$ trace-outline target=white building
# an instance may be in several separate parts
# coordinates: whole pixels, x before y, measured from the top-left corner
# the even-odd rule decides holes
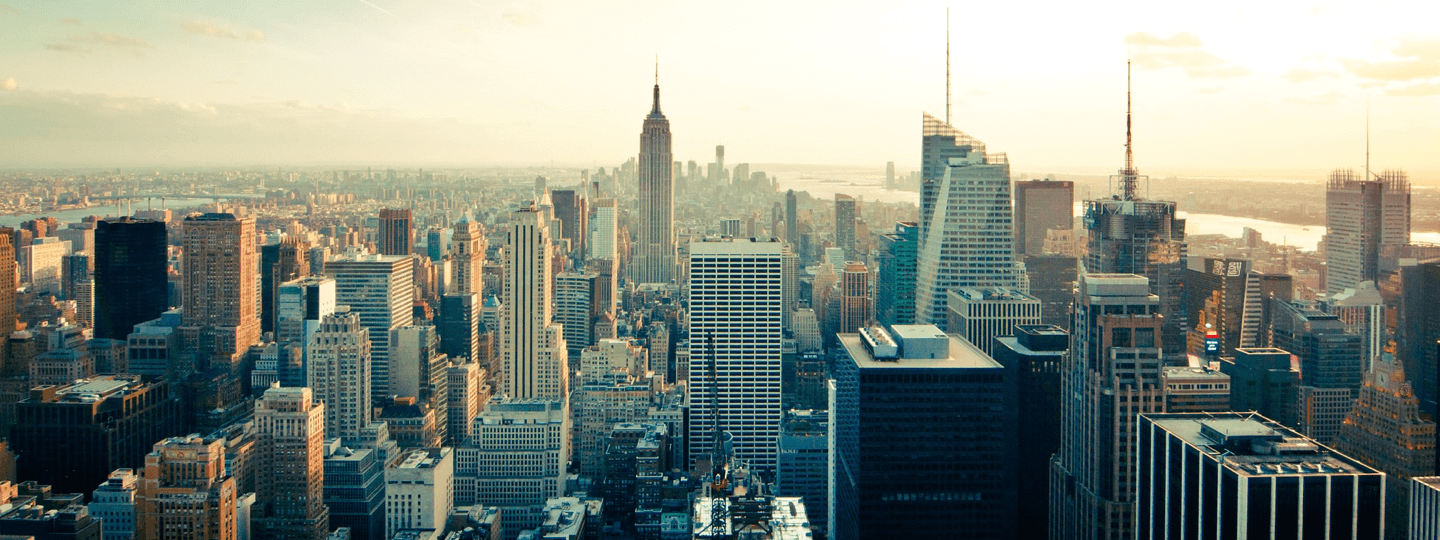
[[[925,224],[917,256],[916,323],[935,324],[944,330],[947,325],[947,291],[963,287],[988,286],[1018,287],[1020,273],[1014,263],[1013,213],[1009,164],[1004,154],[986,154],[982,152],[969,152],[965,158],[951,157],[940,182],[929,223]]]
[[[429,529],[439,531],[444,529],[449,515],[454,507],[454,457],[452,448],[417,448],[402,452],[388,462],[385,471],[386,491],[386,538],[393,538],[400,530]]]
[[[757,469],[775,469],[781,417],[781,297],[782,281],[781,242],[774,240],[743,240],[723,239],[690,243],[689,379],[691,388],[690,460],[710,454],[717,415],[720,429],[732,433],[735,455]]]
[[[369,331],[361,325],[359,315],[342,308],[339,312],[325,316],[307,344],[308,369],[306,385],[312,390],[315,400],[325,404],[329,410],[325,422],[327,436],[340,438],[355,445],[361,436],[361,431],[369,425],[372,413],[371,386],[370,378],[372,357]]]
[[[594,342],[594,317],[601,312],[596,306],[597,298],[599,274],[586,272],[565,272],[557,275],[554,280],[554,321],[562,325],[564,338],[568,348],[567,352],[571,358],[578,359],[580,351]]]
[[[614,198],[601,198],[594,201],[595,217],[589,221],[591,227],[589,238],[590,249],[589,258],[613,261],[617,259],[617,244],[616,240],[617,220],[616,203]]]
[[[283,345],[295,342],[307,344],[324,317],[336,311],[336,283],[334,279],[322,276],[310,276],[279,284],[276,298],[276,328],[275,343]]]
[[[448,425],[446,430],[447,446],[459,446],[469,442],[471,434],[471,420],[478,415],[489,398],[491,391],[487,382],[487,370],[474,361],[467,361],[463,363],[453,365],[446,370],[448,399],[447,404],[447,419]]]
[[[137,476],[133,470],[121,468],[114,471],[93,493],[88,508],[91,515],[102,520],[102,540],[129,540],[135,537],[137,524],[136,513]]]
[[[580,376],[583,382],[592,382],[610,378],[617,374],[638,376],[647,371],[648,361],[648,350],[627,339],[602,339],[581,352]]]
[[[504,366],[503,381],[505,394],[516,399],[537,398],[563,400],[568,394],[568,375],[566,346],[561,325],[553,322],[552,312],[551,247],[549,230],[542,218],[541,213],[533,204],[514,213],[507,230],[507,241],[504,251],[504,294],[501,318],[501,352]]]
[[[507,529],[519,530],[538,527],[546,499],[564,495],[567,464],[570,460],[571,421],[568,402],[533,399],[524,400],[496,399],[474,421],[472,427],[472,445],[456,449],[457,505],[501,506]]]
[[[961,335],[987,354],[992,354],[995,337],[1011,337],[1016,324],[1032,325],[1041,324],[1042,305],[1040,299],[1016,289],[1000,287],[966,287],[948,291],[947,307],[949,332]]]
[[[23,246],[23,252],[18,259],[23,262],[21,269],[21,276],[22,282],[28,283],[38,290],[57,292],[60,290],[63,264],[63,258],[69,250],[70,242],[61,240],[55,237],[36,238],[32,245]]]
[[[384,400],[389,387],[389,361],[391,330],[410,325],[413,320],[415,286],[413,278],[414,266],[411,256],[354,255],[325,263],[325,272],[336,280],[336,302],[341,305],[348,305],[351,311],[358,314],[362,325],[368,329],[372,345],[371,384],[372,400]]]
[[[451,280],[452,286],[446,289],[446,294],[481,294],[483,290],[482,276],[487,245],[483,231],[467,209],[461,219],[455,224],[450,246]]]

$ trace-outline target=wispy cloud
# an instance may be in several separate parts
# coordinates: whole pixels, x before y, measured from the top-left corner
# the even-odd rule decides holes
[[[8,5],[0,4],[0,12],[6,13],[12,15],[19,16],[20,14],[16,9]]]
[[[7,91],[13,91],[17,89],[18,85],[16,81],[13,77],[8,77],[1,81],[0,82],[0,90]]]
[[[1373,60],[1343,59],[1340,64],[1349,72],[1363,79],[1362,84],[1384,87],[1387,95],[1398,96],[1427,96],[1440,95],[1440,39],[1403,39],[1390,50],[1395,59]]]
[[[394,16],[394,14],[387,10],[366,0],[358,0],[362,3],[367,5],[388,15]]]
[[[1336,72],[1300,68],[1294,68],[1285,73],[1283,77],[1290,82],[1295,83],[1301,83],[1327,79],[1333,79],[1339,76]]]
[[[1126,37],[1124,42],[1132,47],[1132,60],[1137,67],[1144,70],[1156,70],[1170,68],[1179,68],[1193,79],[1222,79],[1244,76],[1250,73],[1248,69],[1242,66],[1229,64],[1223,59],[1203,49],[1203,42],[1194,34],[1183,32],[1167,37],[1160,37],[1144,32],[1137,32]]]
[[[1420,97],[1440,95],[1440,83],[1432,82],[1427,83],[1421,83],[1395,88],[1387,89],[1386,94],[1393,96]]]
[[[44,44],[45,48],[52,51],[85,55],[95,52],[94,46],[104,47],[119,51],[127,51],[139,56],[143,56],[144,51],[156,49],[156,47],[143,39],[113,33],[101,32],[92,32],[88,35],[72,35],[63,42]]]
[[[81,23],[79,19],[73,18],[65,18],[60,21],[60,24],[65,25],[79,26]]]
[[[227,39],[243,39],[251,41],[265,41],[265,34],[258,30],[233,30],[208,21],[188,21],[180,26],[189,33]]]
[[[69,43],[50,43],[43,46],[48,50],[65,53],[79,54],[83,55],[93,53],[94,51],[88,48]]]
[[[1313,96],[1293,96],[1285,99],[1285,102],[1303,105],[1326,106],[1336,105],[1343,96],[1340,92],[1331,92]]]

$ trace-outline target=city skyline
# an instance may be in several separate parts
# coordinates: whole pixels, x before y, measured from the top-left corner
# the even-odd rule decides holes
[[[667,107],[680,123],[675,156],[704,159],[713,144],[727,144],[748,162],[917,165],[910,127],[915,111],[944,111],[944,3],[915,3],[881,9],[809,10],[802,4],[704,13],[700,7],[628,5],[601,11],[526,4],[468,5],[461,1],[420,5],[358,1],[333,7],[289,6],[272,9],[156,3],[125,11],[101,4],[0,6],[1,110],[16,121],[0,134],[10,152],[0,151],[0,166],[287,165],[355,162],[409,164],[607,164],[634,151],[626,142],[657,51],[666,65]],[[1440,159],[1424,151],[1440,139],[1440,130],[1409,121],[1440,111],[1439,35],[1409,14],[1416,5],[1332,6],[1289,3],[1257,7],[1234,3],[1179,17],[1160,7],[1049,6],[1055,16],[1027,20],[1022,34],[971,22],[1028,16],[1003,5],[957,7],[951,12],[954,125],[1002,148],[1026,168],[1078,173],[1114,170],[1124,59],[1134,60],[1139,167],[1153,174],[1239,175],[1268,170],[1316,180],[1335,166],[1363,168],[1367,101],[1372,121],[1372,164],[1408,169],[1421,185],[1440,168]],[[651,41],[611,37],[631,25],[656,28]],[[782,137],[798,125],[811,126],[821,137]],[[1049,119],[1042,130],[1014,120],[1024,114]],[[817,50],[828,51],[816,63],[791,66]],[[995,53],[972,54],[998,42],[1008,45]]]

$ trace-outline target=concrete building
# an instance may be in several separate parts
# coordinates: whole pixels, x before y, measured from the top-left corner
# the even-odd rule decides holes
[[[1378,540],[1383,537],[1385,508],[1383,498],[1384,474],[1263,417],[1249,413],[1144,413],[1139,416],[1136,489],[1137,513],[1132,526],[1140,539],[1183,539],[1213,537],[1296,539],[1318,537],[1335,537]]]
[[[260,311],[262,332],[275,332],[276,326],[278,288],[280,284],[310,275],[308,252],[310,247],[308,242],[301,242],[296,236],[286,236],[277,243],[266,244],[260,248]]]
[[[673,160],[669,122],[660,110],[660,93],[657,79],[654,91],[652,110],[645,120],[640,139],[640,151],[638,164],[637,217],[634,227],[637,236],[632,264],[632,281],[636,283],[671,283],[676,277],[677,256],[674,230],[673,202],[674,191]]]
[[[1326,302],[1326,311],[1332,313],[1344,323],[1348,332],[1361,336],[1361,355],[1366,369],[1379,360],[1387,340],[1386,303],[1374,282],[1364,281],[1355,286],[1335,293]]]
[[[1408,486],[1411,490],[1409,511],[1410,519],[1408,530],[1410,540],[1440,540],[1440,477],[1433,477],[1413,478]]]
[[[572,406],[574,427],[573,460],[578,466],[580,474],[594,478],[602,475],[604,464],[605,441],[616,424],[638,422],[646,420],[655,392],[655,382],[649,377],[638,377],[621,372],[613,375],[587,378],[576,393]]]
[[[483,286],[482,273],[485,262],[485,255],[488,244],[483,230],[468,209],[454,227],[454,233],[451,238],[450,254],[452,277],[451,281],[452,287],[445,293],[463,295],[470,294],[483,295]]]
[[[381,255],[400,256],[409,256],[413,252],[414,234],[414,224],[411,209],[389,209],[380,209],[376,239],[376,245]]]
[[[326,405],[314,400],[310,388],[271,387],[255,402],[254,425],[262,444],[262,470],[256,474],[258,507],[255,529],[258,537],[264,539],[323,539],[329,532],[329,515],[323,499]]]
[[[1018,431],[1015,478],[1018,484],[1019,503],[1015,530],[1018,538],[1044,538],[1049,521],[1049,505],[1038,502],[1047,499],[1050,461],[1060,446],[1062,430],[1062,375],[1070,346],[1068,333],[1055,325],[1021,325],[1014,328],[1013,336],[994,338],[994,359],[1005,367],[1013,402],[1017,404],[1017,415],[1024,424]]]
[[[314,400],[325,405],[329,412],[325,417],[325,436],[343,439],[349,444],[358,444],[363,430],[369,426],[372,414],[371,387],[371,342],[367,329],[361,325],[359,315],[343,308],[340,312],[325,316],[307,346],[308,370],[306,385],[311,391]]]
[[[1403,538],[1410,521],[1411,478],[1434,476],[1436,472],[1436,423],[1422,418],[1419,404],[1400,364],[1387,355],[1377,358],[1358,394],[1358,399],[1341,426],[1335,449],[1387,474],[1385,486],[1386,530],[1389,538]]]
[[[962,336],[988,355],[993,353],[996,338],[1011,336],[1016,325],[1041,325],[1041,303],[1039,299],[1013,288],[995,287],[966,287],[948,291],[947,312],[949,332]]]
[[[1337,170],[1331,173],[1326,186],[1326,268],[1324,289],[1332,294],[1358,286],[1361,281],[1380,281],[1380,254],[1388,248],[1398,248],[1410,243],[1411,215],[1411,190],[1407,175],[1403,171],[1389,170],[1371,177],[1367,170],[1364,177],[1351,170]]]
[[[109,478],[92,492],[91,501],[88,506],[91,515],[101,520],[102,526],[102,540],[131,540],[136,537],[138,525],[138,477],[131,468],[113,470]]]
[[[330,512],[330,525],[334,528],[349,528],[353,540],[386,540],[386,481],[384,473],[385,465],[377,456],[375,450],[367,448],[355,450],[345,447],[339,439],[331,438],[325,442],[324,473],[324,502]]]
[[[759,470],[773,470],[777,462],[777,444],[781,418],[781,245],[778,241],[744,240],[699,241],[690,243],[689,383],[690,387],[691,421],[688,435],[691,464],[698,456],[710,456],[716,425],[733,436],[735,455]]]
[[[1362,385],[1366,364],[1362,354],[1361,337],[1348,331],[1343,321],[1312,306],[1272,300],[1272,304],[1276,307],[1271,330],[1275,347],[1289,351],[1298,357],[1301,381],[1298,393],[1296,426],[1301,433],[1324,444],[1334,444],[1341,424],[1353,405],[1358,391]]]
[[[1173,413],[1200,412],[1230,412],[1230,403],[1231,383],[1229,375],[1203,367],[1165,366],[1161,372],[1161,384],[1164,389],[1165,411]]]
[[[14,229],[0,227],[0,285],[5,285],[0,287],[0,336],[8,338],[16,329],[16,289],[13,277],[5,282],[3,276],[15,276],[17,271]],[[10,357],[6,347],[0,347],[0,360],[9,363]]]
[[[828,531],[829,483],[829,414],[825,411],[791,409],[786,411],[779,442],[779,464],[775,486],[777,495],[784,497],[799,497],[805,502],[812,529],[820,531]]]
[[[143,464],[155,441],[164,439],[180,429],[181,415],[178,394],[164,379],[148,382],[137,376],[106,376],[83,380],[65,386],[37,386],[30,390],[29,397],[15,405],[15,424],[9,435],[9,450],[18,456],[17,480],[43,482],[64,493],[83,493],[108,478],[110,472],[120,468],[137,468]]]
[[[326,262],[325,272],[336,280],[336,304],[349,306],[351,311],[359,315],[361,323],[369,332],[371,343],[371,384],[372,400],[382,401],[388,396],[391,340],[391,330],[412,324],[415,289],[413,274],[414,265],[409,256],[391,255],[354,255]]]
[[[1162,361],[1160,300],[1151,291],[1147,278],[1132,274],[1089,274],[1080,276],[1070,350],[1072,359],[1062,372],[1062,443],[1052,462],[1050,478],[1050,538],[1130,538],[1134,537],[1136,484],[1134,458],[1137,415],[1166,410],[1161,375]]]
[[[619,260],[616,236],[618,219],[615,198],[600,198],[595,200],[593,207],[595,214],[590,221],[589,258],[614,262]]]
[[[282,345],[297,343],[308,344],[325,316],[335,313],[337,306],[337,282],[333,278],[321,276],[311,276],[283,283],[278,286],[276,296],[276,318],[275,343]]]
[[[570,252],[575,254],[577,260],[581,259],[585,253],[586,237],[588,231],[586,202],[584,191],[568,190],[554,190],[549,193],[553,205],[555,218],[561,222],[561,229],[556,232],[557,239],[569,240]]]
[[[893,325],[893,335],[876,326],[838,337],[841,345],[829,406],[833,451],[830,455],[830,538],[841,540],[864,538],[915,538],[960,522],[976,537],[1012,538],[1017,503],[1015,468],[1017,416],[1006,382],[1004,367],[957,335],[947,335],[932,325]]]
[[[445,432],[445,446],[454,447],[469,443],[471,436],[471,420],[477,416],[490,399],[492,389],[487,381],[489,371],[472,361],[452,364],[446,371],[448,396],[447,407],[447,428]]]
[[[209,441],[193,436],[168,438],[154,444],[154,450],[145,457],[145,468],[136,497],[136,535],[143,539],[193,538],[208,540],[237,540],[237,485],[226,469],[224,446],[220,440]]]
[[[1299,369],[1291,365],[1291,354],[1284,350],[1272,348],[1239,348],[1234,350],[1234,358],[1221,358],[1220,369],[1231,377],[1230,410],[1238,412],[1255,411],[1284,425],[1296,425],[1296,407],[1300,377]]]
[[[1074,184],[1070,181],[1038,180],[1015,181],[1014,190],[1015,220],[1015,250],[1017,254],[1027,256],[1044,254],[1044,241],[1048,231],[1054,229],[1071,230],[1073,226]]]
[[[452,448],[418,448],[405,451],[389,460],[385,468],[385,511],[386,537],[393,538],[402,530],[425,530],[442,531],[454,506],[454,480],[455,462]]]
[[[570,443],[571,423],[568,404],[560,401],[498,399],[491,402],[474,422],[472,429],[472,445],[456,449],[457,505],[474,504],[500,507],[505,516],[506,528],[512,530],[533,529],[542,522],[545,500],[565,494],[566,464],[570,462]]]
[[[182,324],[179,330],[182,337],[182,352],[196,354],[196,365],[200,368],[211,366],[227,369],[241,361],[246,350],[260,339],[258,263],[254,217],[238,218],[231,214],[210,213],[186,217],[182,226],[183,273]]]
[[[392,374],[389,396],[412,396],[425,403],[438,414],[436,432],[442,441],[446,437],[445,431],[448,427],[448,378],[446,370],[451,366],[450,360],[440,349],[439,336],[434,326],[408,326],[392,330]]]
[[[856,223],[858,215],[858,210],[856,200],[848,195],[837,193],[835,197],[834,217],[835,221],[835,238],[837,247],[844,250],[844,260],[849,261],[862,260],[858,255],[856,248]]]
[[[532,205],[514,213],[507,229],[507,241],[504,251],[504,293],[501,323],[504,394],[519,399],[538,398],[560,400],[568,395],[567,347],[561,326],[553,321],[553,302],[552,259],[549,230],[542,220],[538,209]]]
[[[596,317],[603,312],[597,301],[600,275],[584,272],[565,272],[556,275],[554,279],[554,321],[562,326],[568,357],[572,364],[580,359],[580,351],[593,344],[595,337],[594,326]]]
[[[838,331],[842,333],[853,333],[874,320],[873,302],[870,295],[870,272],[863,263],[851,261],[845,264],[840,277],[838,296],[835,300],[839,323]]]

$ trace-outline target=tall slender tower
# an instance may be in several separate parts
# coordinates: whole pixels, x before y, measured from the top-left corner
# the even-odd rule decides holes
[[[255,519],[260,538],[281,540],[321,540],[329,533],[329,511],[323,500],[324,470],[325,405],[313,399],[310,388],[282,388],[275,385],[256,401],[254,416],[255,427],[263,441],[262,447],[268,454],[259,461],[266,469],[257,474],[257,498],[262,506],[259,518]]]
[[[1326,200],[1326,258],[1325,291],[1333,295],[1366,281],[1379,281],[1381,252],[1409,244],[1411,213],[1410,209],[1411,191],[1406,172],[1395,170],[1387,171],[1364,178],[1349,170],[1337,170],[1332,173],[1327,183]]]
[[[658,69],[654,89],[652,110],[645,119],[640,138],[640,150],[638,166],[638,213],[636,254],[632,268],[633,281],[640,283],[667,283],[673,280],[677,263],[673,214],[673,160],[669,122],[661,111]]]
[[[15,298],[17,286],[16,279],[16,252],[14,244],[14,229],[0,227],[0,335],[8,336],[15,330],[16,324]],[[0,366],[9,361],[8,346],[0,345]]]
[[[835,221],[835,238],[837,247],[844,250],[846,262],[860,260],[856,251],[856,231],[857,209],[856,200],[849,195],[837,193],[835,199],[834,217]]]
[[[549,230],[538,209],[532,205],[514,213],[507,232],[507,241],[504,252],[504,291],[502,320],[503,388],[511,398],[522,399],[538,398],[563,401],[568,394],[567,350],[561,325],[553,322],[553,301],[552,256]]]
[[[306,346],[308,370],[306,386],[312,389],[315,400],[327,406],[326,427],[327,436],[341,438],[347,441],[359,441],[361,430],[369,426],[372,414],[371,399],[371,344],[367,329],[361,325],[360,316],[346,309],[342,312],[324,316],[316,332]]]
[[[183,310],[181,330],[184,350],[197,353],[197,367],[204,367],[204,361],[209,359],[211,367],[226,367],[239,361],[249,346],[260,340],[258,268],[254,218],[240,218],[224,212],[189,216],[183,221],[184,287],[182,298]]]
[[[166,241],[166,223],[159,221],[134,219],[121,217],[99,221],[95,232],[94,317],[95,338],[125,340],[136,324],[158,318],[168,308]],[[0,230],[1,242],[7,242],[9,237]]]
[[[451,240],[452,290],[447,294],[483,294],[483,282],[482,277],[487,245],[483,232],[470,211],[466,210],[459,221],[455,223],[454,230]]]

